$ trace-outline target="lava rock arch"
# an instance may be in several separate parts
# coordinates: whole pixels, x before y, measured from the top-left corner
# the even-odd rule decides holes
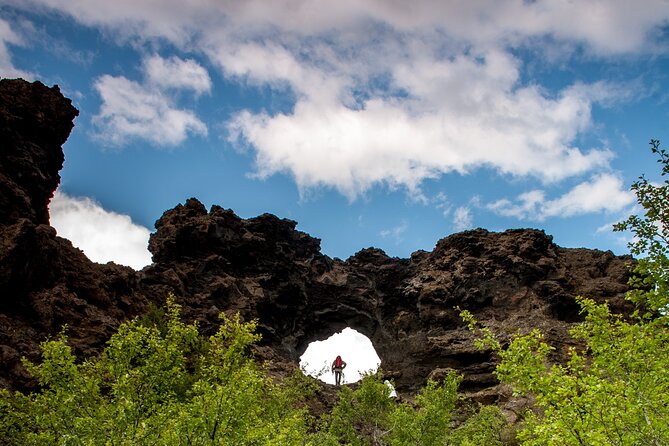
[[[296,222],[267,215],[244,220],[214,205],[209,213],[196,199],[192,199],[165,213],[158,222],[150,243],[156,264],[144,270],[144,282],[159,288],[169,282],[185,303],[192,318],[216,314],[217,310],[238,311],[246,318],[257,319],[266,346],[275,358],[296,364],[310,342],[322,339],[347,326],[356,329],[371,340],[382,361],[381,366],[395,381],[399,391],[414,391],[423,385],[428,377],[437,377],[452,368],[464,374],[463,389],[474,393],[497,386],[492,373],[494,366],[490,353],[476,350],[471,334],[460,320],[456,306],[470,310],[482,321],[504,336],[531,327],[541,328],[557,348],[556,361],[573,343],[567,332],[576,317],[575,295],[584,295],[607,300],[614,309],[624,310],[628,259],[617,257],[608,252],[559,248],[543,231],[527,229],[493,233],[480,229],[453,235],[439,241],[433,252],[417,252],[409,259],[391,258],[379,249],[365,248],[345,261],[330,258],[320,253],[319,240],[295,229]]]
[[[122,321],[146,311],[150,302],[162,304],[169,292],[175,294],[187,319],[199,321],[206,335],[217,329],[219,312],[240,313],[245,319],[257,319],[263,340],[257,351],[260,358],[295,368],[306,345],[348,325],[369,337],[382,360],[383,370],[394,379],[399,392],[413,392],[430,377],[437,378],[452,368],[464,374],[463,391],[483,393],[489,399],[499,398],[490,352],[478,352],[455,307],[465,308],[503,337],[528,327],[541,329],[556,348],[555,359],[559,360],[573,342],[567,333],[572,322],[578,319],[574,297],[580,295],[608,301],[614,311],[625,311],[629,257],[615,257],[611,252],[559,248],[543,231],[523,229],[494,233],[479,229],[452,235],[440,240],[431,252],[417,251],[408,259],[391,258],[377,248],[364,249],[344,261],[322,255],[319,240],[297,230],[295,222],[267,214],[245,220],[217,205],[208,210],[194,198],[163,213],[149,242],[154,264],[139,272],[111,263],[104,265],[93,263],[48,225],[48,201],[58,184],[63,160],[62,147],[78,112],[57,88],[18,80],[0,80],[0,133],[3,143],[0,155],[0,361],[0,387],[25,388],[33,385],[19,362],[22,356],[37,357],[39,342],[68,324],[70,341],[79,355],[95,354]]]

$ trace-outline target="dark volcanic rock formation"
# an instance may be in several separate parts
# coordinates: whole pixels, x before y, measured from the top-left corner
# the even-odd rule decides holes
[[[267,214],[243,220],[230,211],[214,205],[208,212],[195,198],[168,211],[157,222],[150,243],[154,264],[140,272],[113,264],[94,264],[46,224],[46,201],[56,187],[63,154],[60,147],[69,131],[76,112],[57,90],[19,81],[2,81],[0,112],[4,135],[0,164],[0,201],[7,206],[0,219],[0,356],[5,367],[0,372],[1,385],[11,387],[27,385],[18,358],[22,355],[35,355],[38,341],[67,322],[76,350],[84,354],[96,351],[120,321],[142,312],[150,300],[160,304],[171,291],[183,305],[186,318],[199,321],[206,332],[215,330],[220,312],[240,312],[246,319],[257,318],[264,338],[257,352],[277,366],[295,364],[310,342],[325,338],[349,325],[372,339],[386,373],[394,378],[401,393],[419,388],[429,376],[438,377],[453,368],[465,374],[462,390],[477,395],[480,400],[495,401],[501,393],[491,372],[495,365],[490,353],[475,350],[471,336],[460,320],[455,306],[471,310],[477,318],[504,336],[532,328],[540,328],[555,347],[557,361],[573,342],[568,335],[569,325],[580,318],[574,296],[581,295],[608,300],[614,309],[624,311],[629,259],[596,250],[559,248],[544,232],[530,229],[492,233],[480,229],[453,235],[439,241],[432,252],[415,252],[410,259],[390,258],[377,248],[364,249],[345,261],[321,255],[319,240],[295,229],[296,223]]]
[[[204,327],[214,325],[219,311],[239,311],[245,318],[258,318],[264,342],[278,357],[296,362],[311,341],[323,339],[349,325],[369,337],[382,360],[382,368],[394,378],[400,390],[416,390],[431,374],[437,376],[449,368],[465,372],[464,390],[477,391],[497,385],[492,373],[494,365],[489,353],[476,351],[471,335],[460,320],[456,306],[470,310],[481,320],[504,336],[530,328],[541,328],[557,348],[556,361],[573,344],[568,335],[570,324],[580,318],[574,296],[581,295],[608,300],[613,308],[624,311],[627,271],[625,260],[607,251],[561,249],[541,230],[520,230],[492,233],[481,229],[453,235],[440,241],[432,252],[417,252],[409,259],[390,258],[378,249],[365,249],[345,261],[331,259],[320,253],[318,240],[295,230],[295,222],[266,215],[246,220],[216,206],[209,212],[195,198],[166,212],[156,224],[157,232],[151,237],[150,246],[156,263],[143,271],[143,283],[158,291],[152,298],[158,299],[172,289],[182,300],[191,318],[198,318]]]
[[[59,172],[62,167],[64,158],[61,146],[67,139],[73,126],[73,120],[79,112],[73,107],[70,100],[63,97],[57,87],[49,88],[38,82],[31,84],[18,80],[3,80],[0,84],[0,136],[2,155],[0,159],[0,224],[9,224],[20,218],[26,218],[38,224],[48,224],[48,204],[60,180]]]
[[[0,385],[4,387],[20,387],[30,384],[20,363],[21,356],[35,357],[38,345],[45,337],[59,332],[65,323],[69,326],[68,333],[79,354],[92,354],[104,343],[121,321],[144,310],[145,300],[138,289],[136,272],[130,268],[113,264],[103,265],[93,263],[67,240],[57,236],[55,230],[48,225],[48,204],[60,180],[59,173],[64,159],[61,147],[69,135],[78,112],[60,93],[58,87],[48,88],[38,82],[31,84],[21,80],[0,80],[0,343]]]

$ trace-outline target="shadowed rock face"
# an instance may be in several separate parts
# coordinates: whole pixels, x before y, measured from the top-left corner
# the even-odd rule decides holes
[[[0,223],[7,224],[15,221],[20,218],[26,218],[38,224],[48,224],[48,204],[60,180],[59,172],[62,167],[64,158],[61,146],[66,140],[73,126],[73,120],[79,112],[73,107],[70,100],[63,97],[57,87],[49,88],[38,82],[31,84],[21,81],[3,80],[0,84],[0,136],[2,155],[0,159]]]
[[[48,225],[48,204],[60,180],[59,174],[64,158],[61,146],[69,135],[78,112],[56,87],[49,88],[38,82],[30,83],[20,80],[2,79],[0,83],[0,364],[0,386],[14,388],[32,385],[20,363],[21,355],[35,358],[39,344],[45,337],[59,332],[65,323],[69,326],[68,332],[77,353],[84,355],[94,354],[122,321],[144,309],[146,301],[138,287],[138,277],[133,269],[113,264],[103,265],[93,263],[67,240],[57,236],[55,229]]]
[[[216,206],[209,212],[194,198],[163,214],[149,243],[156,263],[143,271],[143,283],[159,291],[151,297],[158,300],[171,288],[183,299],[190,317],[213,329],[219,311],[239,311],[246,318],[258,318],[264,343],[279,357],[296,363],[310,342],[324,339],[348,325],[369,337],[382,360],[382,368],[394,378],[400,391],[415,391],[429,375],[437,376],[452,368],[466,373],[462,389],[475,392],[497,385],[491,373],[494,367],[489,353],[475,350],[472,336],[460,320],[456,306],[471,310],[477,318],[503,335],[540,327],[557,349],[554,359],[559,360],[573,342],[568,335],[570,324],[580,318],[574,297],[579,294],[607,300],[618,312],[626,310],[627,259],[596,250],[559,248],[543,231],[527,229],[493,233],[480,229],[453,235],[439,241],[433,252],[415,252],[410,259],[391,258],[375,248],[365,249],[343,262],[320,254],[318,240],[294,229],[295,222],[266,215],[246,220]]]
[[[554,359],[559,361],[572,343],[567,330],[579,316],[574,296],[583,295],[607,301],[619,312],[627,309],[624,297],[630,259],[595,250],[559,248],[543,231],[527,229],[493,233],[480,229],[452,235],[439,241],[432,252],[415,252],[410,259],[390,258],[377,248],[364,249],[345,261],[320,254],[320,241],[295,229],[296,223],[267,214],[243,220],[230,211],[214,205],[208,212],[196,198],[163,213],[149,242],[154,264],[140,272],[113,264],[94,264],[46,224],[45,205],[57,185],[63,144],[76,112],[57,90],[19,81],[0,81],[0,115],[4,123],[21,122],[26,133],[40,136],[30,140],[16,129],[0,131],[15,135],[0,150],[0,200],[10,206],[0,218],[0,360],[9,366],[0,371],[0,385],[19,388],[30,384],[18,362],[20,355],[35,356],[38,342],[67,322],[75,349],[84,355],[97,351],[120,321],[141,313],[150,301],[161,303],[170,291],[182,302],[187,320],[198,320],[206,333],[215,331],[219,312],[240,312],[245,319],[258,318],[263,340],[257,351],[263,359],[272,359],[277,374],[297,363],[308,344],[349,326],[370,337],[382,361],[382,368],[395,379],[399,392],[415,391],[429,376],[437,378],[453,368],[466,375],[461,389],[485,401],[495,401],[502,393],[491,373],[495,363],[488,352],[478,352],[455,307],[465,308],[504,337],[523,329],[540,328],[557,348]]]

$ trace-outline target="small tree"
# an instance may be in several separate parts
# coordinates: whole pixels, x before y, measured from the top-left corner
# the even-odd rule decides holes
[[[40,390],[29,395],[0,391],[0,443],[22,445],[185,445],[213,444],[266,445],[302,445],[307,433],[307,417],[305,411],[295,407],[299,392],[274,385],[249,354],[250,346],[259,339],[254,322],[242,323],[238,316],[230,319],[221,314],[222,324],[217,333],[205,341],[199,336],[197,324],[185,324],[180,319],[180,308],[171,297],[167,303],[165,324],[145,324],[146,318],[122,324],[109,341],[101,356],[78,363],[64,334],[42,343],[42,360],[38,365],[25,361],[28,371],[40,381]]]
[[[503,350],[489,329],[481,329],[480,345],[497,351],[501,361],[495,372],[501,381],[512,385],[517,394],[532,394],[536,399],[536,412],[528,413],[519,437],[525,445],[669,445],[669,316],[667,310],[669,295],[667,286],[669,226],[669,180],[655,186],[643,176],[631,187],[645,213],[641,216],[634,215],[614,227],[617,231],[630,230],[636,238],[630,243],[631,253],[639,257],[630,283],[634,289],[627,295],[637,306],[637,311],[625,318],[610,313],[607,304],[598,304],[591,299],[577,298],[586,320],[571,330],[572,337],[583,341],[585,348],[581,350],[571,349],[569,362],[564,365],[549,365],[547,355],[553,349],[546,344],[538,331],[515,337],[507,348]],[[651,143],[652,152],[659,156],[663,176],[669,174],[669,157],[654,139]],[[475,321],[469,312],[462,312],[463,317],[475,330]]]
[[[454,373],[448,374],[442,382],[430,381],[416,397],[413,405],[407,402],[398,404],[395,399],[389,397],[389,387],[381,381],[380,373],[365,376],[356,391],[344,386],[340,392],[338,401],[320,431],[314,435],[314,444],[331,445],[345,444],[359,446],[416,446],[425,445],[464,446],[483,445],[490,446],[503,445],[499,435],[505,423],[504,418],[497,407],[486,407],[457,427],[454,416],[459,398],[457,390],[462,377]]]
[[[454,373],[449,373],[440,385],[434,381],[428,381],[427,385],[416,398],[414,407],[403,403],[393,413],[391,419],[392,429],[389,436],[389,445],[400,446],[407,445],[425,446],[439,444],[454,444],[447,441],[452,435],[453,414],[458,398],[457,390],[462,378]]]
[[[667,310],[669,303],[669,179],[665,178],[669,175],[669,156],[665,149],[660,148],[660,141],[651,139],[651,151],[658,156],[657,162],[661,164],[661,175],[664,179],[661,184],[655,184],[642,175],[630,188],[636,193],[638,203],[644,211],[643,216],[633,215],[624,221],[613,226],[615,231],[631,231],[635,238],[629,243],[630,252],[639,259],[634,268],[635,273],[630,284],[635,288],[628,295],[630,299],[647,312],[646,319],[661,316],[667,316]]]

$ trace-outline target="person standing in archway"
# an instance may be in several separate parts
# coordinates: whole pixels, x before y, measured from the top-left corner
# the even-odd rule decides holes
[[[338,388],[341,384],[341,382],[343,371],[347,364],[343,360],[339,354],[332,364],[331,369],[335,376],[335,384]]]

